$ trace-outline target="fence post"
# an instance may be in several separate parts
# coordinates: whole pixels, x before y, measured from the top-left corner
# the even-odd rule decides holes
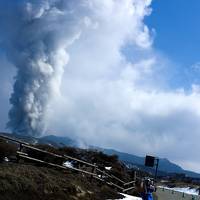
[[[133,187],[135,187],[136,183],[137,175],[137,171],[134,171],[134,178]]]
[[[79,170],[81,167],[79,161],[77,167]]]
[[[19,146],[19,151],[22,152],[23,145],[20,143]]]
[[[19,163],[20,159],[19,155],[17,153],[16,155],[16,162]]]
[[[192,194],[192,200],[195,200],[195,198]]]
[[[102,180],[104,172],[102,169],[101,175],[100,176]]]
[[[22,143],[19,143],[19,152],[23,152],[22,151],[23,146]],[[20,156],[18,154],[18,152],[16,156],[17,160],[16,160],[18,164],[20,161]]]
[[[137,171],[134,171],[134,181],[136,181],[137,175]]]
[[[92,171],[90,172],[95,173],[96,171],[96,165],[92,167]],[[90,180],[92,183],[93,176],[94,175],[91,175]]]
[[[182,198],[186,197],[185,196],[184,192],[183,191]]]

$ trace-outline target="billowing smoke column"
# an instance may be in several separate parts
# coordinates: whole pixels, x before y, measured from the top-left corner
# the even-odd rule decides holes
[[[9,112],[9,118],[8,127],[14,132],[21,134],[38,136],[43,133],[46,127],[45,120],[47,116],[49,101],[53,96],[58,96],[63,72],[69,58],[68,53],[70,45],[74,45],[70,50],[72,61],[71,67],[87,74],[93,78],[102,76],[107,77],[107,73],[113,72],[113,77],[116,76],[115,70],[124,65],[121,53],[121,47],[129,40],[135,45],[146,49],[150,44],[148,34],[148,29],[143,23],[143,18],[150,13],[148,7],[152,0],[52,0],[24,0],[0,1],[0,2],[0,47],[5,50],[9,61],[13,63],[17,70],[12,94],[10,100],[12,106]],[[79,43],[76,47],[75,41],[79,39]],[[87,73],[96,71],[99,74]]]
[[[28,0],[20,1],[16,0],[9,3],[1,1],[0,6],[1,27],[4,26],[5,30],[2,42],[5,46],[6,52],[10,61],[14,64],[17,69],[17,73],[15,77],[15,81],[12,94],[10,100],[12,106],[9,112],[9,121],[7,125],[12,131],[19,134],[37,136],[41,134],[45,131],[45,117],[49,99],[58,92],[64,68],[68,61],[67,47],[75,41],[79,36],[80,32],[72,25],[73,21],[72,15],[73,1],[57,0]]]

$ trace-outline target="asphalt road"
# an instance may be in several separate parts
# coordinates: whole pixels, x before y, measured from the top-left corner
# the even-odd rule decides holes
[[[180,193],[182,192],[177,192],[165,189],[164,190],[161,188],[157,188],[156,195],[158,196],[158,200],[200,200],[200,196],[195,195],[191,195]]]

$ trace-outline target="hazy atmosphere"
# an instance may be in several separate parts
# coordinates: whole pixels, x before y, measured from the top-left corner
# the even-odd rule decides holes
[[[160,157],[167,158],[179,164],[184,168],[200,172],[199,142],[200,138],[200,48],[200,28],[198,24],[200,17],[200,4],[198,0],[185,1],[179,0],[168,1],[152,0],[21,0],[13,1],[0,1],[0,83],[0,130],[27,135],[39,136],[50,134],[67,136],[80,141],[81,145],[93,145],[115,149],[138,155],[152,154]]]

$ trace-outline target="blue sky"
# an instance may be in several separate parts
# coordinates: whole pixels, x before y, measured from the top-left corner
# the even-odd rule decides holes
[[[182,64],[186,66],[189,66],[200,60],[199,59],[200,45],[200,28],[199,24],[200,14],[199,10],[200,10],[200,0],[175,0],[171,1],[159,0],[153,0],[152,7],[153,11],[150,17],[147,17],[145,21],[150,28],[154,28],[156,31],[156,37],[154,43],[154,47],[162,51],[178,63]]]
[[[145,22],[149,28],[155,30],[154,47],[157,51],[159,51],[170,59],[174,63],[173,67],[176,67],[170,72],[174,71],[171,82],[171,87],[183,87],[186,89],[190,89],[191,83],[199,83],[199,74],[192,70],[191,67],[192,66],[199,62],[200,58],[199,54],[200,50],[200,26],[198,25],[200,17],[200,1],[196,0],[175,0],[171,1],[159,0],[153,0],[152,5],[153,12],[150,16],[145,18]]]

